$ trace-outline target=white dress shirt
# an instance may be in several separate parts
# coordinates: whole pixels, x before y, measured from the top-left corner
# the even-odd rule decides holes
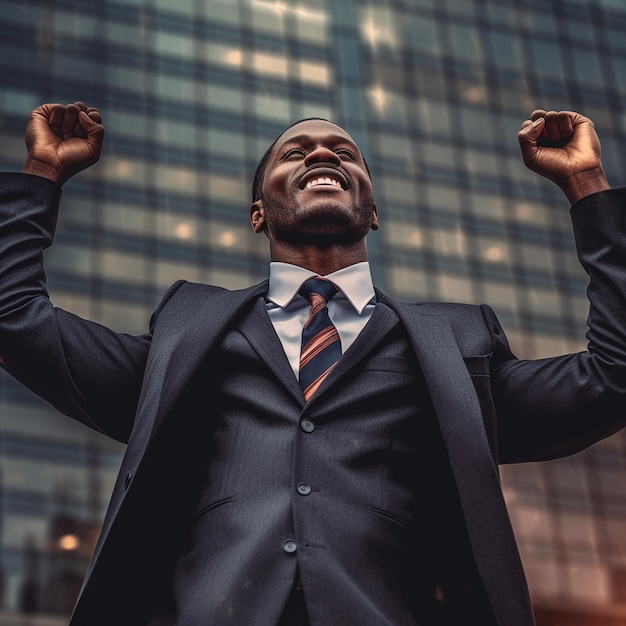
[[[302,328],[309,314],[310,303],[296,292],[308,278],[318,275],[299,266],[278,262],[271,262],[269,288],[266,298],[268,314],[279,338],[296,377],[298,379]],[[336,327],[340,338],[343,354],[350,347],[373,313],[375,299],[375,295],[368,262],[360,262],[324,276],[328,280],[332,281],[340,291],[328,302],[328,311],[331,320]]]

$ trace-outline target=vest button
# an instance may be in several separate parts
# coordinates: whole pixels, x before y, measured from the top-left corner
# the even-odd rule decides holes
[[[315,425],[313,421],[307,419],[303,419],[300,424],[301,428],[304,432],[309,433],[313,432],[315,429]]]
[[[291,554],[296,552],[297,548],[295,541],[291,540],[286,540],[283,544],[283,549],[285,553]]]
[[[296,487],[297,491],[300,495],[306,496],[310,494],[312,490],[311,486],[307,483],[303,482],[299,482]]]

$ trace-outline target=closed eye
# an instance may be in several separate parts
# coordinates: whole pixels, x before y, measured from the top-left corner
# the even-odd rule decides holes
[[[305,156],[306,154],[304,150],[297,148],[292,148],[285,153],[283,157],[283,160],[295,155],[301,156]]]
[[[338,149],[335,153],[341,156],[348,156],[348,157],[353,160],[357,160],[355,154],[351,151],[347,149]]]

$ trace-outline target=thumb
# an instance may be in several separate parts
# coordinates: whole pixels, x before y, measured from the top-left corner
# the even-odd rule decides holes
[[[527,120],[523,123],[522,128],[518,134],[518,139],[524,162],[528,165],[538,150],[538,141],[545,128],[545,120],[542,116],[533,121]]]
[[[531,144],[536,144],[538,140],[545,128],[545,118],[539,117],[533,121],[527,120],[523,123],[522,128],[518,134],[518,139],[520,143]]]
[[[97,117],[98,121],[94,119],[85,111],[81,111],[79,114],[79,122],[87,136],[86,141],[93,147],[96,160],[99,158],[102,147],[105,131],[103,126],[99,121],[100,118],[98,113],[94,111],[93,115]]]
[[[100,122],[94,119],[85,111],[81,111],[79,114],[79,118],[80,124],[89,137],[96,136],[100,136],[104,135],[104,128]]]

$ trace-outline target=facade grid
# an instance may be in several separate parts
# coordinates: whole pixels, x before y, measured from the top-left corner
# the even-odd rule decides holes
[[[240,288],[267,277],[267,243],[247,225],[251,176],[265,148],[293,121],[312,116],[330,119],[345,127],[361,146],[372,169],[382,227],[368,243],[376,285],[399,299],[486,302],[495,308],[519,357],[535,358],[585,349],[586,277],[576,259],[565,198],[522,166],[516,139],[521,122],[536,108],[577,110],[594,120],[601,139],[606,172],[611,184],[624,184],[622,164],[626,162],[626,8],[621,0],[356,0],[301,2],[266,0],[107,0],[93,4],[70,0],[0,0],[0,169],[20,170],[24,154],[23,135],[27,113],[42,102],[83,100],[101,110],[108,133],[101,162],[66,185],[57,240],[46,256],[51,297],[56,305],[124,332],[142,333],[163,291],[178,278]],[[0,624],[12,614],[67,617],[80,585],[123,451],[121,446],[58,415],[4,374],[0,376],[0,610]],[[503,484],[540,624],[626,624],[626,435],[618,434],[573,457],[545,463],[502,468]]]

